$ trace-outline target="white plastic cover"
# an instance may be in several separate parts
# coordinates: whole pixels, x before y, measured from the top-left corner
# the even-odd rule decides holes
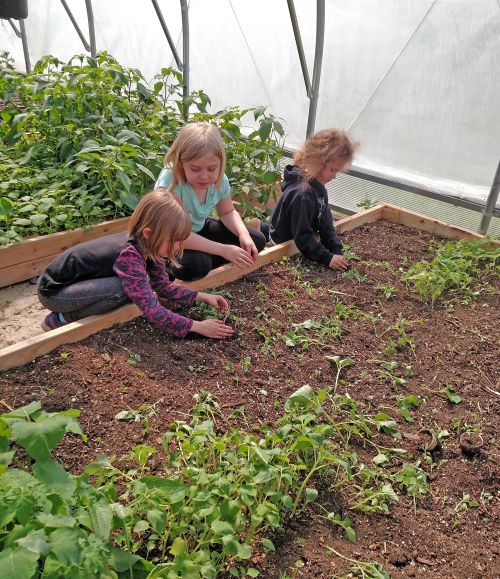
[[[361,145],[355,164],[376,173],[469,199],[485,201],[500,157],[500,3],[496,0],[326,0],[325,46],[315,130],[334,126],[347,128]],[[305,137],[309,105],[286,2],[263,0],[191,0],[189,8],[190,44],[190,89],[203,89],[211,98],[213,112],[227,105],[249,106],[267,105],[272,113],[283,119],[289,146],[300,144]],[[107,50],[124,65],[138,67],[148,81],[163,67],[176,65],[150,0],[94,0],[92,4],[95,19],[97,50]],[[59,0],[30,1],[26,26],[32,64],[43,54],[51,53],[64,60],[85,50]],[[311,78],[312,76],[316,28],[316,1],[294,0]],[[179,0],[158,0],[170,32],[182,59],[182,30]],[[21,44],[7,21],[0,21],[0,50],[10,50],[19,69],[25,69]],[[87,18],[84,0],[67,0],[84,34],[88,38]]]

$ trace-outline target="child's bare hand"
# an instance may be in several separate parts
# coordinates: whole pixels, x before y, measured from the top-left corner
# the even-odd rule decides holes
[[[233,328],[223,323],[223,321],[215,319],[209,319],[202,321],[194,321],[190,331],[211,338],[220,339],[224,339],[232,336],[233,332]]]
[[[223,257],[228,261],[241,268],[250,267],[254,262],[251,255],[246,250],[241,247],[233,245],[227,245],[224,249]]]
[[[334,255],[331,260],[329,264],[329,268],[336,270],[344,271],[348,269],[348,263],[342,255]]]
[[[239,237],[240,245],[252,258],[253,262],[257,259],[258,251],[256,246],[248,232],[245,232]]]
[[[229,305],[223,296],[215,294],[210,294],[202,292],[198,292],[197,301],[200,301],[206,303],[215,307],[221,312],[225,312],[229,309]]]

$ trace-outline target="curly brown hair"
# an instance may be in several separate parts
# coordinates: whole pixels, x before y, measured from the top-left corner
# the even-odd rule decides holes
[[[318,132],[309,137],[299,149],[295,153],[293,157],[294,164],[298,166],[306,172],[306,178],[313,178],[320,173],[325,166],[337,160],[345,160],[345,166],[351,163],[358,144],[353,141],[345,130],[337,129],[326,129]]]

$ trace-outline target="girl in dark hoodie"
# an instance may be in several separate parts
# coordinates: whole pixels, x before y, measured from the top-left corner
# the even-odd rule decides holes
[[[332,213],[329,208],[327,191],[324,185],[335,178],[337,173],[352,161],[356,146],[345,131],[336,129],[327,129],[319,132],[308,138],[299,150],[295,152],[292,165],[286,165],[281,186],[283,193],[272,213],[269,226],[269,235],[271,243],[276,244],[293,239],[299,250],[306,258],[336,270],[347,270],[348,264],[342,254],[342,243],[335,230]],[[315,237],[319,232],[319,240]]]

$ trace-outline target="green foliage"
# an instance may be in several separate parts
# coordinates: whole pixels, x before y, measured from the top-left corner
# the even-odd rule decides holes
[[[72,476],[50,455],[66,431],[82,436],[75,410],[46,414],[37,402],[0,416],[0,575],[5,576],[62,576],[115,578],[128,576],[213,577],[230,567],[234,576],[257,576],[258,571],[247,566],[255,536],[268,551],[275,547],[266,535],[280,527],[284,513],[294,514],[307,505],[323,509],[324,517],[343,531],[350,542],[357,538],[350,517],[329,511],[321,505],[317,474],[334,489],[343,489],[351,509],[387,513],[391,504],[398,500],[394,484],[406,491],[414,499],[427,490],[425,474],[417,464],[406,463],[395,474],[390,471],[391,456],[405,454],[401,448],[380,448],[374,439],[383,433],[396,438],[396,422],[383,412],[372,416],[363,413],[348,395],[338,396],[330,389],[314,390],[306,384],[287,398],[284,413],[273,428],[264,425],[250,433],[235,429],[220,434],[215,422],[221,408],[208,392],[198,393],[190,421],[175,421],[163,436],[164,463],[161,473],[152,474],[149,465],[150,457],[159,451],[151,445],[137,445],[128,453],[124,467],[102,455],[86,467],[82,476]],[[373,469],[361,464],[355,451],[361,441],[374,447]],[[116,419],[136,419],[133,415]]]
[[[436,252],[436,256],[430,261],[421,261],[414,264],[402,277],[403,281],[411,283],[422,298],[433,306],[438,298],[447,292],[457,296],[463,296],[470,300],[479,292],[472,287],[478,280],[485,279],[491,275],[498,276],[499,272],[498,260],[500,255],[500,245],[494,244],[490,238],[482,239],[465,239],[458,241],[450,241],[439,247]]]
[[[112,544],[111,537],[114,526],[114,506],[100,489],[90,486],[85,479],[71,476],[52,456],[52,451],[67,431],[84,436],[77,421],[79,411],[73,410],[56,413],[45,413],[37,401],[26,406],[0,416],[0,576],[5,577],[36,577],[43,570],[43,577],[117,578],[122,571],[140,567],[148,569],[140,557],[125,553]]]
[[[121,66],[111,55],[101,52],[95,58],[77,54],[67,64],[52,56],[44,56],[27,76],[14,71],[6,57],[0,58],[0,97],[5,103],[0,115],[0,140],[3,146],[0,156],[0,245],[15,242],[29,235],[38,235],[83,226],[107,219],[130,214],[143,193],[151,190],[162,167],[164,154],[185,122],[183,115],[185,104],[192,105],[197,111],[190,120],[206,120],[220,127],[226,144],[227,172],[243,214],[249,214],[254,203],[267,201],[279,176],[279,160],[282,153],[283,129],[279,121],[261,107],[250,109],[230,107],[214,114],[206,112],[211,99],[201,91],[192,92],[187,103],[182,102],[182,74],[170,68],[163,68],[148,86],[139,70]],[[241,125],[243,117],[252,113],[258,128],[244,138]]]

